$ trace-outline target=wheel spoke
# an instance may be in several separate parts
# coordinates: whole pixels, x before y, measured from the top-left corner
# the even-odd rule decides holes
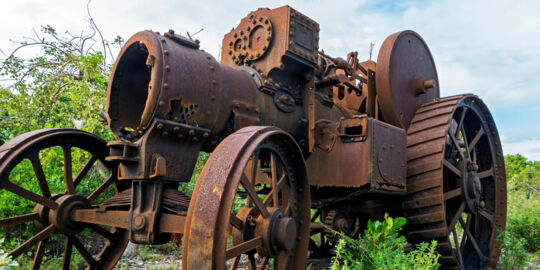
[[[462,214],[464,210],[466,205],[465,202],[462,202],[460,206],[456,212],[456,213],[452,219],[448,227],[449,229],[450,230],[456,229],[455,228],[455,226],[458,221],[461,217]]]
[[[475,146],[483,134],[485,133],[483,128],[482,126],[475,136],[469,145],[469,152],[470,150],[475,148]]]
[[[460,243],[460,249],[463,250],[468,237],[467,230],[468,232],[470,228],[471,216],[472,215],[468,215],[467,217],[467,221],[465,223],[461,217],[460,216],[459,221],[464,231],[461,242]]]
[[[443,165],[447,167],[449,169],[455,174],[459,177],[461,177],[461,171],[451,163],[448,160],[444,159],[443,160]]]
[[[471,230],[467,230],[466,232],[468,237],[468,239],[471,243],[477,253],[481,258],[482,260],[486,260],[487,258],[480,249],[475,239],[472,235],[470,231]]]
[[[458,125],[456,129],[456,135],[458,134],[463,125],[463,123],[466,113],[468,109],[467,107],[463,107],[463,110],[461,115],[460,118]]]
[[[113,183],[114,178],[112,174],[108,179],[101,184],[95,191],[90,194],[87,198],[89,202],[93,202],[96,198],[97,199],[100,194],[105,191],[108,186],[112,183]]]
[[[40,267],[42,262],[45,249],[49,238],[46,238],[39,242],[34,258],[32,266],[32,270],[38,270]]]
[[[230,266],[229,269],[232,270],[237,269],[241,258],[241,256],[238,256],[234,258],[233,262]]]
[[[41,162],[40,163],[39,155],[36,153],[29,158],[31,162],[34,172],[38,181],[39,186],[43,196],[47,198],[51,198],[51,193],[47,183],[46,179]]]
[[[493,224],[493,215],[484,210],[479,210],[478,213],[485,218],[492,224]]]
[[[462,194],[462,190],[461,188],[457,188],[455,189],[444,193],[444,199],[445,201],[456,197],[461,195]]]
[[[463,261],[460,248],[459,249],[459,245],[460,247],[457,235],[457,232],[455,228],[453,228],[452,231],[452,233],[455,245],[455,250],[458,256],[457,255],[460,264],[463,266]]]
[[[88,172],[92,167],[97,160],[97,157],[93,155],[92,154],[88,161],[84,166],[79,172],[73,181],[74,182],[74,186],[77,187],[78,185],[86,175]]]
[[[14,259],[18,257],[20,255],[25,252],[31,247],[48,237],[55,231],[55,227],[52,224],[28,240],[26,241],[14,250],[12,251],[7,255],[11,256]]]
[[[259,197],[254,188],[248,180],[243,174],[240,180],[240,181],[242,185],[248,194],[251,198],[257,208],[261,213],[261,215],[266,219],[269,215],[268,210]]]
[[[263,203],[267,206],[274,200],[273,196],[274,192],[276,189],[274,187],[268,194],[263,201]],[[285,178],[285,174],[284,174],[279,178],[281,179],[277,182],[277,191],[279,192],[285,183],[286,183]]]
[[[258,169],[259,159],[259,155],[260,151],[258,150],[256,150],[253,155],[252,163],[251,180],[252,185],[254,185],[256,184],[256,180]],[[251,207],[252,203],[252,201],[249,196],[247,199],[247,207]]]
[[[250,269],[255,270],[257,270],[257,266],[255,258],[254,253],[250,253],[249,255],[248,253],[248,257]]]
[[[257,267],[257,270],[263,270],[268,263],[269,260],[268,257],[263,257],[261,264]]]
[[[226,250],[226,260],[239,256],[258,247],[258,246],[262,245],[263,241],[263,237],[258,236],[254,238],[242,243],[236,245]]]
[[[278,197],[279,193],[277,186],[277,163],[276,165],[277,159],[275,153],[272,152],[271,155],[271,168],[272,188],[274,191],[272,195],[273,199],[273,206],[277,208],[278,206],[279,208],[279,201]]]
[[[283,214],[284,212],[285,216],[290,216],[290,212],[291,206],[289,203],[285,209],[283,209]]]
[[[83,257],[85,260],[89,265],[90,266],[94,266],[96,263],[95,259],[92,256],[80,241],[74,236],[70,236],[75,247]]]
[[[95,232],[101,235],[111,241],[114,241],[116,238],[116,236],[112,233],[106,229],[96,224],[95,224],[88,223],[84,225],[89,228]]]
[[[290,254],[288,251],[284,251],[279,254],[278,257],[275,258],[274,265],[274,269],[286,269],[287,264]]]
[[[65,270],[69,270],[70,266],[72,251],[73,244],[72,242],[72,238],[68,236],[66,236],[66,239],[64,252],[64,256],[62,264],[62,269]]]
[[[67,194],[75,194],[75,186],[73,181],[72,168],[72,160],[71,147],[67,146],[63,146],[64,166],[64,179],[65,181]]]
[[[56,209],[59,205],[57,203],[49,199],[27,190],[16,185],[11,182],[7,181],[8,182],[5,182],[3,187],[7,190],[13,193],[30,200],[39,204],[41,204],[48,207],[52,209]]]
[[[448,132],[449,135],[456,149],[460,156],[461,160],[464,160],[465,158],[464,153],[461,151],[460,146],[455,136],[452,132]]]
[[[35,220],[39,218],[39,214],[37,213],[29,213],[31,214],[27,214],[19,216],[8,218],[0,219],[0,227],[3,227],[15,225]]]
[[[493,174],[493,168],[490,168],[490,169],[480,172],[477,174],[480,179],[481,179],[492,176]]]
[[[230,223],[231,225],[239,230],[242,230],[243,228],[243,224],[242,220],[241,220],[235,215],[231,213],[230,216]]]

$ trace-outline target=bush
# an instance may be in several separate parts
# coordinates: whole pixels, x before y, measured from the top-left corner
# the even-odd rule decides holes
[[[506,231],[508,232],[507,236],[512,236],[508,239],[523,239],[525,249],[531,253],[536,253],[540,248],[540,201],[539,197],[540,175],[540,162],[536,161],[529,161],[521,155],[518,154],[514,155],[506,155],[505,162],[507,173],[508,201],[508,210]]]
[[[499,263],[502,267],[502,269],[523,269],[523,268],[527,262],[529,257],[525,248],[526,240],[522,238],[517,238],[512,236],[512,234],[507,231],[502,231],[498,237],[498,241],[503,240],[503,243],[501,247],[502,251]]]
[[[18,264],[17,262],[12,260],[12,259],[4,250],[0,248],[0,270],[8,270],[14,268],[18,266]],[[0,244],[2,244],[4,240],[5,239],[0,239]]]
[[[399,217],[394,219],[386,214],[383,222],[369,220],[364,235],[357,240],[346,236],[342,234],[337,246],[336,247],[336,254],[332,261],[331,270],[346,269],[437,269],[439,266],[438,262],[439,255],[436,250],[437,243],[434,241],[430,243],[420,243],[414,251],[406,252],[408,244],[404,236],[399,236],[398,232],[402,229],[406,222],[405,218]]]

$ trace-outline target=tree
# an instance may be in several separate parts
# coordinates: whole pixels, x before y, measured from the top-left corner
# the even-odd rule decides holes
[[[107,80],[110,73],[111,64],[105,59],[106,52],[109,48],[109,43],[95,36],[100,32],[90,18],[90,26],[91,34],[72,35],[68,32],[61,36],[51,25],[42,26],[40,33],[34,31],[35,36],[16,43],[18,47],[3,60],[0,69],[0,74],[3,82],[0,86],[0,144],[15,136],[32,130],[44,128],[77,127],[101,136],[106,139],[113,139],[112,135],[106,125],[105,112]],[[18,57],[17,53],[28,47],[39,48],[37,56],[26,59]],[[118,36],[112,44],[119,45],[124,41]],[[97,43],[103,44],[100,50],[94,48]]]

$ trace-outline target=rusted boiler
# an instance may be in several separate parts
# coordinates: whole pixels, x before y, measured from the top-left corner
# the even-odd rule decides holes
[[[108,90],[108,123],[117,140],[109,142],[79,130],[65,129],[40,130],[20,135],[0,147],[0,192],[12,192],[33,202],[35,209],[26,215],[0,219],[0,227],[33,221],[39,232],[9,254],[15,257],[32,253],[35,268],[40,269],[49,238],[65,235],[64,267],[69,268],[73,246],[84,259],[89,269],[112,269],[129,243],[158,244],[166,242],[172,233],[183,234],[183,269],[233,269],[245,267],[252,269],[304,269],[308,262],[314,267],[323,267],[333,253],[332,247],[337,239],[334,229],[355,238],[369,219],[379,219],[386,212],[407,217],[406,237],[413,242],[437,240],[443,268],[480,269],[494,268],[501,252],[496,230],[504,230],[506,218],[506,182],[501,145],[493,118],[482,100],[471,94],[441,97],[436,68],[431,54],[423,39],[412,30],[391,34],[383,43],[376,61],[360,61],[355,51],[342,58],[327,55],[319,47],[319,23],[288,6],[274,9],[259,9],[248,14],[239,25],[224,36],[220,62],[199,48],[199,42],[170,31],[164,34],[148,31],[138,32],[126,42],[114,67]],[[65,190],[59,193],[51,192],[38,153],[52,147],[62,147]],[[13,169],[25,159],[31,162],[40,191],[32,191],[13,180]],[[76,186],[92,180],[87,176],[97,162],[106,168],[110,175],[90,194],[80,194]],[[178,185],[190,181],[200,151],[212,152],[198,179],[192,195],[181,193]],[[88,162],[73,176],[72,149],[81,149],[89,155]],[[103,240],[99,247],[85,247],[81,240],[83,230]]]

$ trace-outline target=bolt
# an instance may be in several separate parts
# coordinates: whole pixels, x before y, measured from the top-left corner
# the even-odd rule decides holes
[[[178,134],[177,137],[179,139],[183,139],[184,137],[184,135],[182,134]]]
[[[196,135],[195,134],[195,131],[192,129],[189,130],[189,135],[192,136]]]
[[[180,128],[178,127],[174,127],[173,130],[176,134],[177,133],[180,131]]]
[[[429,89],[434,87],[434,81],[432,80],[428,80],[426,81],[425,82],[424,80],[423,85],[425,89]]]
[[[479,182],[475,182],[475,187],[477,191],[481,191],[480,190],[481,187]]]
[[[485,206],[485,202],[484,201],[480,201],[479,206],[482,208],[486,207]]]
[[[203,135],[204,138],[208,138],[209,137],[209,133],[207,132],[206,131]]]
[[[168,84],[166,83],[163,84],[163,89],[168,89]]]
[[[157,126],[157,129],[160,130],[165,126],[161,123],[160,122]]]
[[[168,132],[167,131],[163,131],[162,134],[162,136],[167,136],[168,134]]]
[[[145,218],[143,216],[139,215],[135,217],[133,221],[133,225],[138,229],[140,229],[144,226],[145,222]]]

